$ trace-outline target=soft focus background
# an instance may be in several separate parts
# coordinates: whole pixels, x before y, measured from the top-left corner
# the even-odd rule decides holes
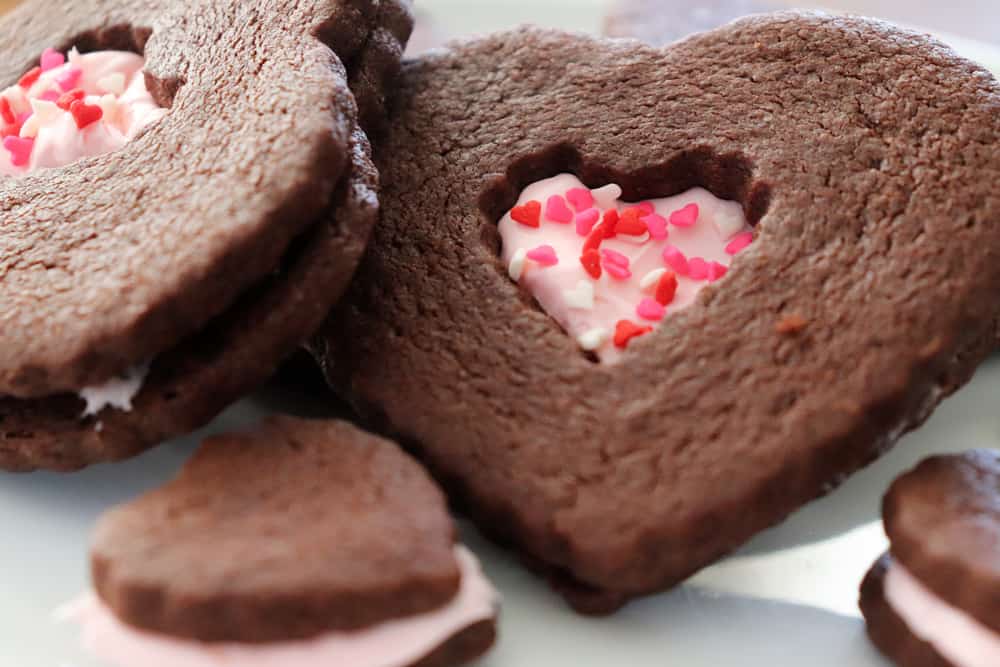
[[[1000,357],[982,367],[972,384],[947,401],[923,428],[905,437],[895,450],[832,495],[799,511],[783,524],[757,537],[737,554],[708,569],[677,590],[635,603],[611,619],[579,618],[510,555],[483,541],[472,528],[463,525],[463,538],[483,560],[486,571],[506,595],[500,641],[495,651],[475,667],[592,667],[622,664],[631,667],[764,667],[808,665],[812,667],[889,667],[868,643],[856,608],[857,586],[869,565],[886,547],[879,520],[879,499],[893,478],[927,455],[976,447],[1000,447]],[[52,610],[87,587],[87,541],[93,522],[102,511],[161,483],[173,475],[205,433],[242,426],[274,410],[321,414],[328,408],[322,400],[272,389],[233,407],[204,432],[173,441],[137,459],[115,466],[99,466],[76,475],[0,475],[0,667],[104,667],[81,654],[75,628],[52,622]],[[478,33],[530,22],[558,28],[597,31],[603,15],[603,0],[418,0],[431,40],[473,32]],[[833,0],[795,3],[873,14],[944,33],[963,53],[999,70],[1000,42],[1000,0],[952,0],[948,3],[894,0]],[[17,3],[0,0],[0,10]]]

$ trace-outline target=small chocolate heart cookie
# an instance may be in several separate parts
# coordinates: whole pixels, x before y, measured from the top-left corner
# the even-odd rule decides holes
[[[39,221],[4,224],[0,232],[20,238],[33,227],[31,256],[64,256],[63,241],[85,248],[65,256],[68,262],[99,247],[109,255],[78,278],[82,293],[97,296],[112,286],[119,255],[125,264],[175,248],[171,260],[178,269],[202,268],[175,296],[212,316],[202,325],[179,338],[163,337],[150,357],[132,357],[113,379],[38,398],[0,397],[0,467],[10,470],[68,469],[129,456],[168,437],[196,428],[267,378],[277,365],[314,331],[349,281],[377,215],[377,176],[363,129],[378,132],[384,123],[383,88],[392,84],[412,20],[405,0],[323,3],[323,14],[309,3],[286,3],[297,26],[293,42],[270,12],[253,26],[259,40],[279,40],[284,60],[261,53],[267,76],[309,89],[308,94],[289,93],[289,100],[307,105],[300,120],[281,102],[280,85],[263,94],[261,75],[233,91],[234,80],[208,75],[222,70],[207,56],[215,28],[201,27],[202,37],[187,36],[168,9],[147,19],[163,33],[119,29],[59,36],[93,49],[146,47],[145,78],[140,55],[116,53],[136,59],[129,89],[119,97],[129,101],[151,80],[150,95],[158,89],[151,71],[181,62],[204,73],[189,75],[173,94],[173,104],[117,150],[55,168],[26,169],[0,183],[24,193],[25,216],[40,215]],[[248,126],[227,130],[229,149],[246,151],[247,160],[221,163],[217,170],[198,174],[181,192],[177,185],[196,171],[180,152],[156,151],[164,141],[181,147],[190,133],[211,144],[197,120],[213,96],[233,96],[225,113],[238,125],[240,112],[257,124],[265,108],[289,152]],[[101,223],[81,222],[49,240],[33,237],[61,223],[43,203],[60,191],[50,181],[86,177],[90,169],[122,170],[102,165],[131,159],[128,169],[177,170],[182,181],[165,178],[145,186],[125,175],[100,180],[120,195],[94,194],[94,215]],[[63,298],[64,271],[35,262],[21,264],[16,253],[0,257],[14,267],[0,278],[0,294],[23,300],[21,278],[31,283],[43,305]],[[39,69],[64,61],[43,73],[28,92],[44,97],[64,73],[96,54],[44,50]],[[153,300],[138,309],[121,300],[114,317],[147,320],[161,284],[148,272],[129,269],[122,277]],[[210,271],[221,271],[226,291],[246,260],[268,268],[228,303],[206,285]],[[309,164],[298,164],[297,187],[283,193],[280,184],[289,174],[285,160],[300,161],[309,142],[339,142],[341,126],[347,132],[344,142]],[[4,19],[14,32],[34,34],[31,45],[50,38],[43,25],[34,26],[37,3]],[[100,110],[99,81],[111,75],[81,67],[80,84],[96,88],[81,100]],[[87,148],[92,132],[113,132],[97,125],[78,130],[66,113],[68,146]],[[230,41],[252,39],[238,28],[248,7],[225,9]],[[109,321],[95,315],[77,320],[72,336],[90,337]],[[319,213],[291,210],[307,203],[299,186],[321,189]],[[194,321],[163,301],[166,317],[177,326],[189,327]],[[294,237],[280,244],[270,232],[255,232],[243,218]],[[74,373],[89,365],[53,359],[48,368]],[[126,327],[120,332],[137,346],[151,343],[139,329]],[[132,228],[148,219],[162,237],[147,237]],[[120,12],[104,2],[108,25],[122,25]],[[51,137],[50,127],[41,127],[33,151]],[[9,333],[30,345],[31,321],[23,331]],[[355,126],[355,97],[366,112],[360,126]],[[280,62],[311,61],[281,74]],[[297,137],[312,117],[311,139]],[[79,349],[97,355],[100,346],[86,344]],[[209,245],[216,245],[225,256],[214,260]],[[196,234],[199,240],[180,243],[179,235]],[[143,201],[131,201],[133,187],[139,187]],[[199,201],[205,206],[201,213],[185,209]],[[247,243],[265,243],[266,251],[251,250]],[[98,21],[99,15],[81,15],[77,21]],[[158,110],[150,100],[142,109],[152,114]],[[245,196],[225,178],[255,194]],[[26,356],[12,354],[10,369]],[[333,53],[315,35],[340,50]],[[180,125],[165,134],[167,121]],[[77,308],[93,307],[82,297]],[[282,172],[275,181],[264,172]],[[142,154],[140,143],[156,154]],[[261,197],[279,203],[262,205]],[[75,208],[82,203],[66,195]],[[357,89],[347,88],[348,75]],[[195,99],[204,88],[206,100]]]
[[[375,424],[412,445],[481,526],[520,549],[547,572],[581,610],[608,611],[630,598],[671,587],[835,486],[924,420],[943,397],[965,382],[991,348],[1000,282],[1000,86],[990,74],[932,39],[875,21],[792,12],[745,19],[663,49],[529,28],[470,41],[404,65],[393,124],[380,161],[383,215],[355,281],[313,347],[333,385]]]
[[[371,436],[344,422],[313,422],[284,417],[271,419],[253,431],[209,438],[173,482],[103,516],[91,547],[94,593],[71,606],[69,614],[82,624],[88,649],[120,666],[206,664],[209,656],[244,667],[281,664],[392,667],[453,665],[473,659],[487,650],[493,642],[498,599],[472,554],[455,543],[454,527],[443,496],[420,466],[390,442]]]
[[[862,585],[860,602],[870,637],[880,650],[901,667],[987,667],[1000,663],[1000,454],[992,449],[927,459],[892,485],[884,500],[884,524],[891,543],[890,552],[876,563]]]

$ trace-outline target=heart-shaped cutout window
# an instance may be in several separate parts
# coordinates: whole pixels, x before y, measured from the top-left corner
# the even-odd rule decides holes
[[[613,183],[591,190],[572,174],[562,174],[530,184],[522,190],[516,205],[501,218],[498,227],[502,244],[501,257],[511,278],[527,290],[541,306],[580,346],[603,362],[615,362],[633,339],[650,332],[673,314],[693,304],[700,289],[724,277],[734,257],[753,242],[753,232],[739,203],[720,199],[701,187],[677,195],[633,203],[622,202],[622,189]]]

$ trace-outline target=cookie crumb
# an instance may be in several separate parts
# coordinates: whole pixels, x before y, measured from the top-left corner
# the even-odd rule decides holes
[[[808,321],[803,317],[797,314],[791,314],[783,317],[775,326],[775,331],[780,334],[785,335],[795,335],[802,331],[808,325]]]

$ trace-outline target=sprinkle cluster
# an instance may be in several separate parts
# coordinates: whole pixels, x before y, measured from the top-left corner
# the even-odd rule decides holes
[[[510,257],[508,272],[513,280],[520,281],[528,266],[543,270],[559,265],[561,260],[579,262],[587,278],[561,293],[562,302],[568,309],[593,310],[595,300],[595,288],[602,280],[623,284],[636,283],[638,289],[627,294],[639,294],[634,304],[634,319],[617,319],[612,330],[603,326],[596,326],[577,335],[577,343],[587,351],[598,350],[610,340],[617,349],[624,350],[632,340],[648,333],[666,316],[668,307],[675,301],[680,278],[707,284],[723,278],[728,270],[726,264],[697,256],[689,256],[669,241],[673,230],[692,229],[701,224],[707,224],[697,203],[689,203],[662,216],[654,203],[620,204],[621,189],[614,184],[593,190],[581,187],[574,187],[541,199],[531,199],[513,208],[509,213],[511,220],[526,228],[542,230],[544,225],[572,225],[580,242],[580,251],[577,257],[559,257],[555,248],[547,244],[517,249]],[[659,252],[662,266],[635,277],[629,257],[605,245],[610,238],[641,249],[650,244],[649,252]],[[733,256],[752,244],[753,234],[742,219],[727,231],[715,252]]]
[[[30,164],[36,138],[40,130],[59,121],[64,114],[71,115],[77,131],[81,132],[103,120],[112,122],[119,112],[119,98],[125,91],[127,82],[124,73],[111,73],[96,82],[96,91],[86,91],[79,86],[84,73],[80,60],[81,56],[74,48],[66,55],[50,48],[41,55],[40,64],[23,75],[17,84],[0,92],[0,136],[3,148],[9,153],[12,164],[16,167],[24,167]]]

